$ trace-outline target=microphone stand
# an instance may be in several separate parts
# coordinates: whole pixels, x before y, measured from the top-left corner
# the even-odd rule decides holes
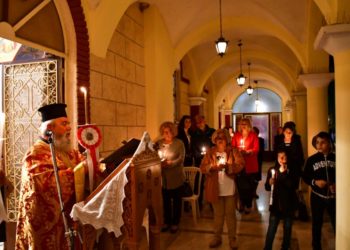
[[[70,228],[69,227],[64,212],[64,204],[62,198],[61,188],[58,175],[58,169],[57,165],[55,149],[54,144],[54,138],[52,131],[49,131],[45,134],[48,136],[48,140],[50,147],[54,169],[54,171],[56,182],[57,189],[60,206],[62,216],[65,230],[65,236],[67,240],[68,246],[70,250],[74,250],[74,238],[76,234],[76,232]]]

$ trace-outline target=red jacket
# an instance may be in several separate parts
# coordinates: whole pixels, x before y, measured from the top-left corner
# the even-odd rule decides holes
[[[258,163],[257,156],[259,149],[259,141],[258,137],[254,132],[250,131],[247,137],[244,141],[241,141],[243,138],[241,133],[237,132],[235,133],[233,138],[232,139],[232,147],[242,151],[243,151],[242,154],[245,161],[245,170],[247,174],[256,173],[258,172]],[[248,153],[244,153],[245,150]]]

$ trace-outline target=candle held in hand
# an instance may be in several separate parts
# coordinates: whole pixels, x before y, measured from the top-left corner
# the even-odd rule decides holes
[[[272,178],[275,178],[275,170],[273,169],[271,169],[271,172]]]
[[[220,164],[218,165],[225,165],[226,163],[226,162],[225,158],[220,158],[218,163]]]
[[[270,198],[269,205],[272,205],[273,203],[273,198],[274,186],[272,183],[271,188]],[[275,169],[271,169],[271,173],[273,180],[275,177]]]
[[[240,143],[239,147],[243,149],[245,148],[244,140],[243,137],[240,141]]]
[[[205,155],[206,153],[206,147],[203,146],[201,151],[201,155]]]

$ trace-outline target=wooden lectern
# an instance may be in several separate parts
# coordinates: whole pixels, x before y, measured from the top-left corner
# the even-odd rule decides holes
[[[113,246],[107,249],[126,249],[135,250],[140,249],[142,234],[144,230],[142,226],[146,209],[148,210],[148,224],[146,229],[148,232],[148,249],[152,249],[156,250],[160,249],[160,231],[163,216],[162,205],[161,178],[161,172],[160,159],[157,152],[153,150],[153,145],[147,132],[145,132],[138,146],[136,151],[132,157],[124,160],[90,195],[79,207],[74,206],[72,214],[73,218],[84,224],[83,231],[83,235],[84,249],[93,249],[96,237],[96,229],[106,228],[110,232],[114,232],[113,237]],[[114,225],[108,226],[106,222],[110,222],[117,221],[122,218],[120,221],[112,224]],[[121,183],[125,188],[118,188],[117,182]],[[107,204],[108,208],[103,209],[101,204]],[[117,213],[120,206],[120,214]],[[99,222],[100,219],[105,221]],[[85,214],[84,209],[87,211]]]

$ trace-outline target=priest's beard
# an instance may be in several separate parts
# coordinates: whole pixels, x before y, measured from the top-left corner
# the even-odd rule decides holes
[[[71,149],[70,133],[68,132],[67,132],[62,135],[57,135],[56,133],[55,140],[55,146],[56,150],[63,152],[64,152],[68,153]]]

